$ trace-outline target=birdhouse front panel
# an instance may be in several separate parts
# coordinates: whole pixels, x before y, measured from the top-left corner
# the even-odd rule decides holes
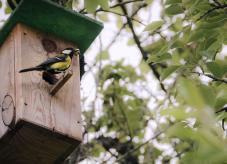
[[[81,124],[80,101],[80,92],[79,57],[74,56],[71,67],[69,69],[73,71],[73,75],[59,91],[56,95],[52,96],[50,95],[50,91],[53,86],[49,84],[42,79],[42,73],[37,71],[28,72],[26,73],[20,74],[17,72],[21,69],[35,66],[44,61],[48,58],[55,56],[60,53],[64,49],[68,47],[75,47],[75,45],[67,42],[47,35],[22,25],[18,25],[16,28],[16,35],[18,35],[19,43],[21,40],[21,50],[20,54],[16,54],[16,77],[20,83],[17,83],[16,90],[16,97],[20,97],[20,99],[17,103],[20,108],[18,114],[20,114],[19,118],[23,118],[27,120],[44,126],[67,135],[74,138],[81,140]]]

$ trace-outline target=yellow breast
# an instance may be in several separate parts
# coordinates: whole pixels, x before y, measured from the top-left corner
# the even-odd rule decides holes
[[[63,71],[69,68],[71,64],[71,58],[68,56],[64,62],[59,62],[51,65],[52,70],[53,69],[62,70]]]

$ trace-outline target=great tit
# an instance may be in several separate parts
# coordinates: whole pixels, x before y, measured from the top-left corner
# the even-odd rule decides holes
[[[48,82],[48,83],[53,84],[56,82],[56,77],[53,75],[59,73],[64,72],[70,67],[72,60],[73,56],[76,55],[80,55],[80,53],[79,49],[67,48],[66,48],[58,55],[54,57],[50,58],[38,65],[34,67],[23,69],[19,71],[20,73],[32,71],[43,71],[43,79]]]

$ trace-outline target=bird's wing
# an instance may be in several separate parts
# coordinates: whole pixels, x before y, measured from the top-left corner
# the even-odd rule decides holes
[[[58,55],[58,56],[50,58],[47,59],[47,60],[37,66],[45,66],[53,64],[59,62],[64,62],[66,58],[65,55]]]

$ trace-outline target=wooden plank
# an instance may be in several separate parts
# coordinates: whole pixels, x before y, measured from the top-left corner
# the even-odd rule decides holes
[[[42,73],[36,71],[24,73],[17,73],[20,69],[38,65],[40,63],[50,57],[54,56],[65,48],[70,47],[76,47],[72,44],[59,39],[37,31],[23,25],[18,25],[17,28],[16,36],[19,36],[16,40],[18,48],[21,52],[16,56],[16,75],[17,82],[16,87],[16,91],[18,99],[17,102],[18,109],[17,110],[19,118],[23,118],[30,121],[35,123],[57,131],[68,135],[78,140],[82,140],[81,120],[80,101],[79,57],[73,58],[72,65],[70,69],[73,71],[73,75],[68,81],[62,88],[62,89],[53,96],[50,96],[51,85],[42,80]],[[44,38],[54,41],[57,47],[56,51],[50,52],[52,53],[47,53],[43,47],[42,42]]]
[[[12,35],[14,36],[14,40],[15,62],[15,81],[15,87],[16,93],[15,91],[16,105],[16,123],[21,117],[22,119],[23,112],[24,111],[20,109],[23,109],[24,105],[24,101],[22,93],[22,77],[19,73],[18,75],[18,68],[21,68],[21,61],[22,57],[21,44],[22,40],[21,25],[18,24],[14,29],[13,28]]]
[[[72,71],[71,72],[70,70],[66,72],[58,81],[50,90],[50,93],[53,97],[63,86],[70,78],[73,74]]]
[[[28,122],[24,120],[20,120],[17,124],[14,130],[10,131],[6,134],[4,136],[0,143],[0,163],[12,163],[31,164],[29,163],[38,164],[61,163],[65,160],[68,155],[78,146],[80,142],[71,138],[67,136],[39,126],[35,124]]]
[[[0,139],[8,129],[7,125],[11,122],[14,114],[13,111],[13,106],[15,106],[15,100],[14,73],[14,40],[13,36],[12,34],[8,36],[8,37],[0,49],[0,73],[1,77],[0,84]],[[4,112],[1,111],[3,110]]]

